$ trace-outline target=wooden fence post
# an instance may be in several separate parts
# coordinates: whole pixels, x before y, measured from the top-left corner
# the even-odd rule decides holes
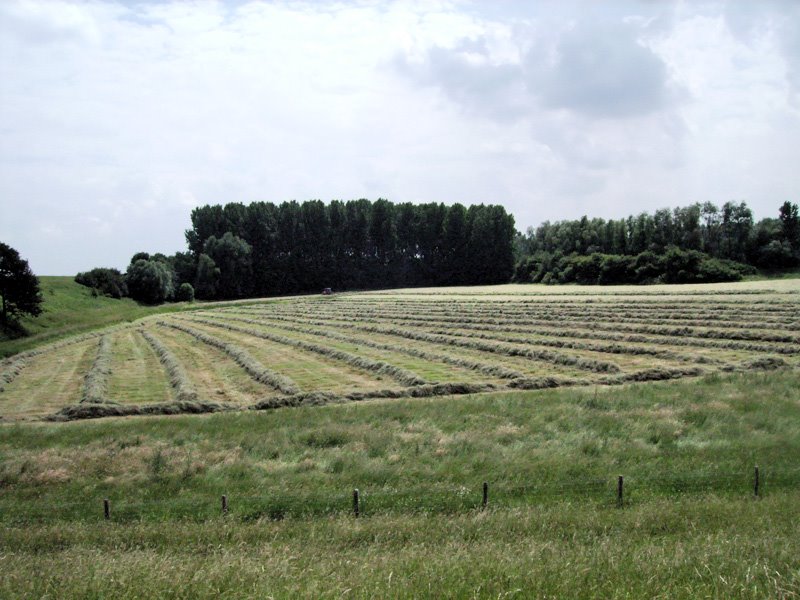
[[[754,471],[754,495],[757,499],[759,496],[759,468],[756,464]]]
[[[110,502],[107,498],[103,500],[104,516],[105,520],[110,520]]]
[[[620,509],[623,505],[624,500],[623,493],[624,479],[622,475],[619,474],[617,484],[617,504]]]
[[[483,482],[483,488],[482,509],[486,509],[488,505],[488,482]]]
[[[222,495],[221,498],[222,514],[225,515],[228,513],[228,499],[226,495]]]
[[[354,516],[358,519],[360,512],[360,498],[358,489],[353,489],[353,508]]]

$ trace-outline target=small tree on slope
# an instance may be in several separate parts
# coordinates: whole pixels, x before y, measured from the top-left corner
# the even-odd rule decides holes
[[[22,259],[17,251],[4,243],[0,242],[0,297],[2,297],[2,313],[0,313],[0,323],[4,327],[15,323],[18,317],[23,314],[38,316],[42,311],[41,307],[42,299],[40,291],[38,278],[33,274],[26,260]]]

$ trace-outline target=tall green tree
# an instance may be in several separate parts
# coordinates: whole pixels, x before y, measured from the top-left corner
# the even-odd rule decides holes
[[[35,317],[41,314],[42,297],[40,291],[38,278],[32,272],[27,261],[21,258],[18,252],[12,247],[0,242],[0,301],[2,308],[0,315],[0,321],[4,328],[15,324],[19,316],[26,314]]]
[[[233,299],[246,297],[250,293],[252,284],[252,274],[251,247],[246,241],[230,232],[226,232],[222,237],[211,236],[204,245],[204,253],[212,259],[219,271],[219,279],[217,287],[217,297],[224,299]]]
[[[793,253],[800,259],[800,218],[798,215],[798,205],[787,201],[781,205],[779,212],[779,219],[781,223],[782,232],[784,239],[792,249]]]
[[[200,299],[208,300],[217,298],[217,288],[220,276],[220,271],[212,259],[206,254],[200,254],[198,260],[196,276],[194,283],[195,296]]]

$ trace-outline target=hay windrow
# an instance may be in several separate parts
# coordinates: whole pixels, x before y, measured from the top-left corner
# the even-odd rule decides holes
[[[195,318],[190,321],[224,329],[264,339],[319,354],[345,363],[351,366],[380,375],[385,375],[391,377],[406,386],[414,386],[427,384],[425,380],[410,371],[383,361],[377,361],[325,346],[293,338],[217,322],[205,319]]]
[[[19,353],[3,359],[0,363],[3,367],[3,371],[0,375],[0,392],[17,377],[30,362],[28,359],[57,350],[72,345],[107,335],[119,330],[133,326],[130,324],[124,324],[111,327],[98,331],[86,333],[64,339]]]
[[[175,402],[158,403],[143,405],[93,404],[81,404],[64,407],[56,413],[45,418],[48,421],[67,421],[108,417],[151,415],[163,415],[196,414],[235,410],[239,408],[233,405],[203,401],[179,401]]]
[[[234,344],[229,343],[175,321],[158,321],[159,325],[173,328],[188,334],[208,345],[220,350],[229,356],[247,372],[252,378],[260,383],[270,386],[285,394],[294,394],[300,391],[299,387],[289,378],[265,367],[247,352]]]
[[[107,398],[108,391],[108,380],[111,373],[111,339],[109,335],[102,335],[98,343],[97,353],[93,363],[86,375],[84,381],[81,394],[81,404],[107,404],[112,402]]]
[[[174,392],[176,400],[180,402],[195,402],[199,399],[197,393],[192,385],[182,366],[173,353],[148,331],[141,329],[140,332],[144,338],[155,352],[168,374],[170,382]]]
[[[310,334],[377,349],[401,353],[418,358],[431,361],[436,361],[480,372],[486,375],[503,379],[516,379],[525,376],[521,373],[503,366],[483,363],[465,358],[438,353],[434,353],[411,347],[380,343],[368,339],[355,337],[328,330],[309,328],[302,328],[284,323],[297,323],[298,320],[277,316],[271,318],[281,322],[280,328],[289,331]],[[255,325],[263,325],[265,321],[225,315],[225,320],[245,323]],[[318,320],[313,323],[319,324]]]

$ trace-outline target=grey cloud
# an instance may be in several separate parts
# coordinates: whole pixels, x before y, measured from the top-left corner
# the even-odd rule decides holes
[[[670,101],[667,70],[662,60],[649,49],[637,43],[635,28],[622,25],[602,25],[598,27],[577,27],[562,34],[551,58],[542,48],[534,48],[526,57],[525,66],[531,93],[540,97],[544,106],[556,109],[567,109],[590,116],[603,117],[624,117],[648,114],[666,107]]]
[[[424,62],[420,63],[411,62],[403,56],[397,56],[394,66],[401,73],[424,85],[440,88],[452,101],[467,109],[501,121],[513,120],[523,115],[528,109],[520,65],[508,63],[492,63],[484,37],[463,40],[453,49],[434,46],[427,51]]]

